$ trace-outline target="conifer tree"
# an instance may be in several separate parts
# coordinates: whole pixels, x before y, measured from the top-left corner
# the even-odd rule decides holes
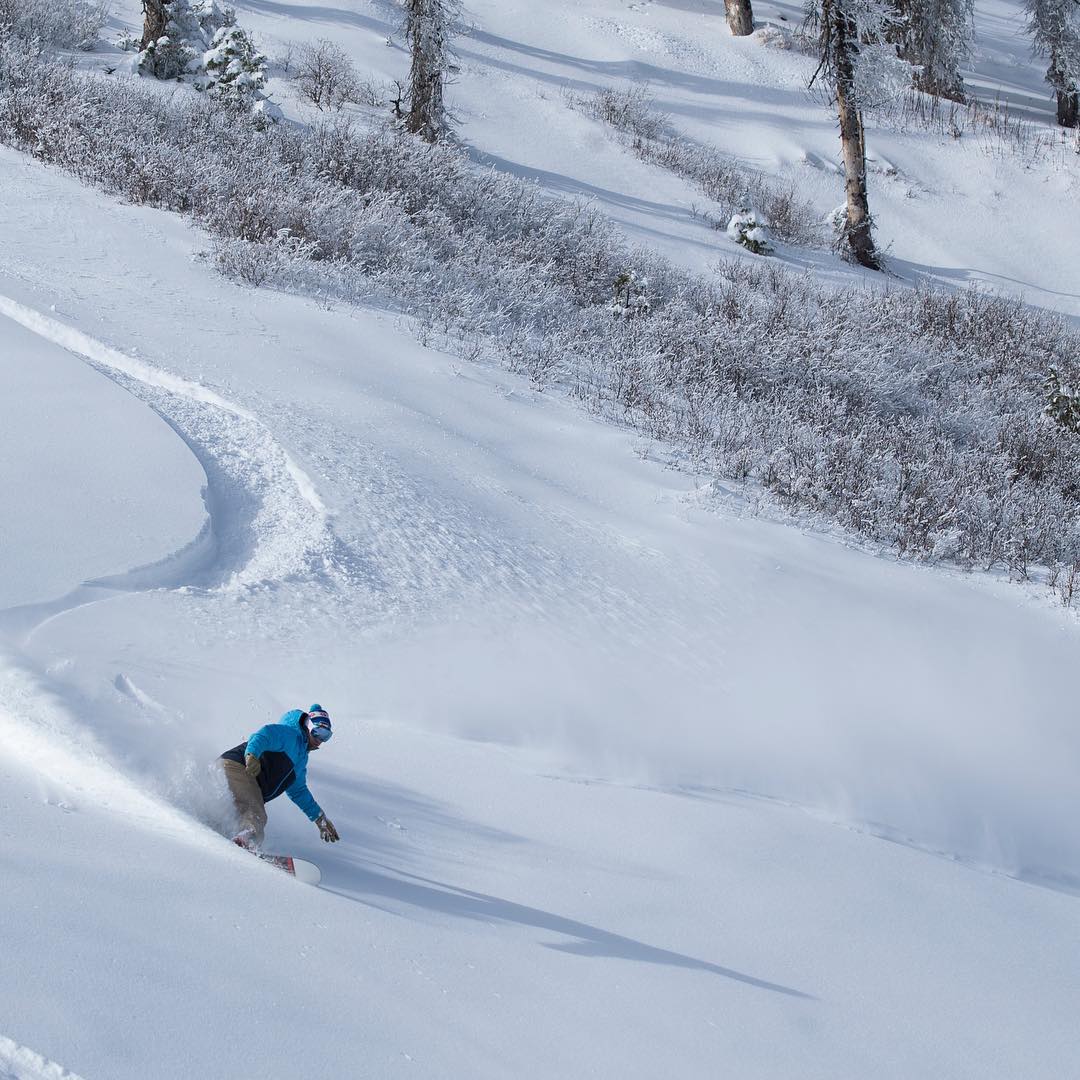
[[[1035,49],[1049,56],[1050,61],[1046,78],[1055,91],[1057,100],[1057,122],[1064,127],[1078,127],[1080,96],[1080,2],[1076,0],[1026,0],[1024,5],[1028,18],[1027,30],[1033,35]]]
[[[963,101],[964,93],[960,67],[970,55],[974,30],[974,0],[894,0],[897,17],[895,28],[890,37],[898,46],[901,57],[916,67],[914,86],[930,94]]]
[[[863,108],[885,94],[890,75],[888,57],[896,64],[895,49],[885,41],[896,26],[895,14],[890,7],[892,0],[819,0],[808,5],[808,23],[817,26],[821,60],[810,85],[820,77],[832,92],[838,112],[845,175],[846,217],[843,227],[843,244],[852,259],[862,265],[875,270],[882,268],[873,241],[867,190]]]

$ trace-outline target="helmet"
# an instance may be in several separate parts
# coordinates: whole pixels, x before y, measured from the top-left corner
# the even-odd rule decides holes
[[[332,727],[329,715],[317,702],[311,706],[307,712],[310,735],[319,742],[327,742],[332,737]]]

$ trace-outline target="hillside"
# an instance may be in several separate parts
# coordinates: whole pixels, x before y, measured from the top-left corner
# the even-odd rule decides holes
[[[0,652],[1,876],[0,1079],[344,1076],[1066,1077],[1076,1065],[1079,738],[1068,677],[1080,627],[1045,588],[896,557],[813,519],[801,526],[745,488],[694,471],[665,445],[482,357],[469,361],[383,302],[358,305],[234,283],[213,269],[209,236],[178,215],[125,203],[10,148],[0,148],[0,470],[5,514]],[[691,210],[706,200],[687,183],[641,160],[566,97],[646,81],[655,104],[685,135],[749,160],[773,181],[792,180],[822,212],[839,202],[834,120],[804,93],[809,57],[701,32],[717,6],[696,1],[568,4],[471,3],[451,105],[475,164],[534,178],[552,195],[586,197],[631,238],[694,272],[745,254]],[[920,278],[1002,287],[1070,317],[1074,216],[1027,215],[1030,205],[1075,195],[1076,166],[1065,151],[1037,162],[969,140],[892,129],[871,135],[878,220],[898,289]],[[311,760],[310,785],[343,837],[331,848],[285,799],[271,804],[267,846],[319,862],[324,881],[316,890],[274,873],[226,841],[228,802],[213,758],[283,712],[318,699],[332,713],[336,738]],[[402,77],[391,4],[340,0],[340,6],[244,0],[237,14],[272,53],[283,41],[332,36],[374,80]],[[1039,69],[1001,4],[980,5],[981,48],[968,85],[1009,100],[1037,123],[1048,114]],[[824,251],[783,245],[775,258],[837,285],[870,280]],[[283,80],[270,84],[289,117],[308,120]],[[108,34],[137,25],[138,5],[124,0]],[[771,5],[758,21],[794,20],[792,6]]]

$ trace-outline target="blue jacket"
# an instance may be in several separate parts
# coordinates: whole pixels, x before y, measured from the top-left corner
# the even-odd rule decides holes
[[[257,780],[265,802],[269,802],[283,792],[314,822],[323,812],[307,788],[306,775],[309,753],[307,737],[299,722],[303,710],[291,710],[283,715],[278,723],[264,726],[252,735],[246,742],[223,753],[223,758],[244,763],[246,753],[259,757],[262,767]]]

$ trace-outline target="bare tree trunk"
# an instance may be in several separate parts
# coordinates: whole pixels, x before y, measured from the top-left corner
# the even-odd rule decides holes
[[[880,265],[872,237],[872,220],[868,204],[864,132],[861,114],[854,101],[855,59],[858,45],[855,21],[841,11],[833,11],[836,64],[835,83],[845,175],[847,218],[846,236],[852,255],[858,263],[879,271]]]
[[[141,45],[144,50],[151,42],[155,41],[166,34],[167,18],[165,7],[165,0],[141,0],[144,14],[144,27]]]
[[[423,66],[416,63],[415,56],[410,81],[410,108],[405,121],[406,130],[414,134],[419,134],[426,142],[435,143],[438,139],[440,128],[437,118],[441,112],[441,73],[428,71]]]
[[[1047,79],[1055,89],[1057,105],[1057,121],[1059,125],[1070,128],[1078,126],[1078,88],[1071,78],[1058,50],[1051,47],[1050,65],[1047,75]]]
[[[1080,127],[1080,94],[1074,89],[1073,91],[1057,91],[1057,121],[1059,125],[1069,128]]]
[[[411,47],[411,64],[409,90],[409,108],[405,122],[406,129],[430,143],[437,142],[446,129],[443,99],[444,70],[449,32],[449,12],[442,0],[406,0],[406,16],[405,31]]]
[[[753,32],[753,16],[751,0],[725,0],[726,15],[729,28],[733,36],[747,36]]]

